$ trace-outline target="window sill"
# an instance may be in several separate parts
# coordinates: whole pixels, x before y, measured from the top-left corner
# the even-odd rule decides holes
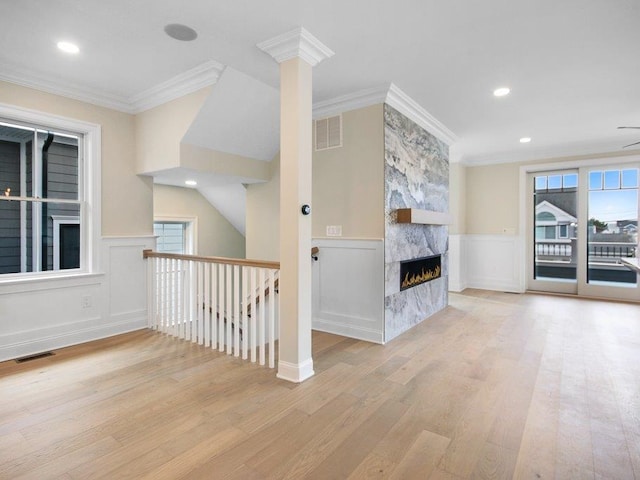
[[[83,272],[76,272],[72,273],[66,272],[56,273],[29,275],[22,275],[18,274],[12,275],[8,278],[0,278],[0,294],[4,294],[22,292],[44,290],[55,288],[64,288],[80,286],[92,285],[101,283],[105,273]]]

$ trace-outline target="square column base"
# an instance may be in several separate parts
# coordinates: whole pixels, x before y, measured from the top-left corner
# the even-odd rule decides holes
[[[300,383],[314,375],[313,365],[313,361],[311,358],[300,364],[295,364],[284,361],[278,361],[278,369],[277,378],[289,381],[295,383]]]

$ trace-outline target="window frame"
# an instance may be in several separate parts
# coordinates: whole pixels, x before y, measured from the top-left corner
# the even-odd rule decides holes
[[[198,242],[197,217],[159,215],[154,216],[153,223],[177,223],[181,223],[185,225],[185,236],[184,240],[185,244],[185,254],[190,254],[195,255],[198,251]]]
[[[0,274],[0,284],[61,277],[80,276],[99,272],[101,265],[99,244],[101,236],[101,126],[96,124],[8,104],[0,103],[0,119],[5,122],[14,124],[49,128],[55,131],[79,136],[82,140],[79,144],[78,184],[78,198],[80,202],[80,214],[79,221],[82,226],[80,234],[81,239],[80,268],[68,270],[52,270],[41,272],[24,272]]]

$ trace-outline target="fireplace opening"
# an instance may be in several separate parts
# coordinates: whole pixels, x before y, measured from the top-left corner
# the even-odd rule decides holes
[[[400,291],[405,290],[421,284],[441,277],[441,254],[425,257],[400,262]]]

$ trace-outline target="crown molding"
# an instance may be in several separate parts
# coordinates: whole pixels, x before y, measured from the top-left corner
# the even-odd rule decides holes
[[[383,86],[375,87],[340,96],[327,100],[314,103],[313,108],[313,119],[323,118],[339,114],[348,111],[367,107],[373,105],[385,103],[389,89],[389,84]]]
[[[334,55],[333,51],[302,27],[297,28],[257,44],[257,47],[274,58],[276,62],[281,63],[287,60],[298,57],[304,60],[312,66],[316,66],[321,61]]]
[[[448,145],[453,145],[457,140],[456,135],[443,124],[400,89],[392,83],[390,86],[386,101],[388,105],[394,108]]]
[[[618,150],[611,141],[605,142],[592,142],[580,144],[574,144],[567,146],[557,146],[541,147],[520,152],[514,151],[507,151],[489,155],[476,156],[460,155],[460,163],[467,167],[539,161],[557,161],[561,159],[568,160],[572,159],[601,158],[610,158],[608,157],[623,158],[640,154],[640,149],[624,151]]]
[[[331,99],[315,103],[313,109],[313,118],[321,118],[338,114],[344,112],[377,104],[385,103],[392,107],[450,146],[457,141],[456,135],[395,85],[391,83],[383,86],[363,90]]]
[[[139,113],[150,109],[180,97],[194,92],[202,88],[215,84],[224,70],[225,66],[216,61],[212,60],[176,76],[151,88],[129,98],[129,102],[134,113]]]
[[[58,81],[29,70],[13,66],[5,67],[0,72],[0,80],[95,105],[131,114],[136,114],[216,83],[225,67],[216,61],[209,61],[146,90],[130,97],[108,94],[95,89],[89,89],[80,85],[67,82]]]
[[[22,86],[65,97],[99,106],[127,113],[134,113],[131,105],[127,98],[117,95],[104,93],[95,89],[89,89],[80,85],[71,83],[67,81],[58,80],[48,77],[29,69],[25,69],[21,67],[5,65],[0,73],[0,80]]]

